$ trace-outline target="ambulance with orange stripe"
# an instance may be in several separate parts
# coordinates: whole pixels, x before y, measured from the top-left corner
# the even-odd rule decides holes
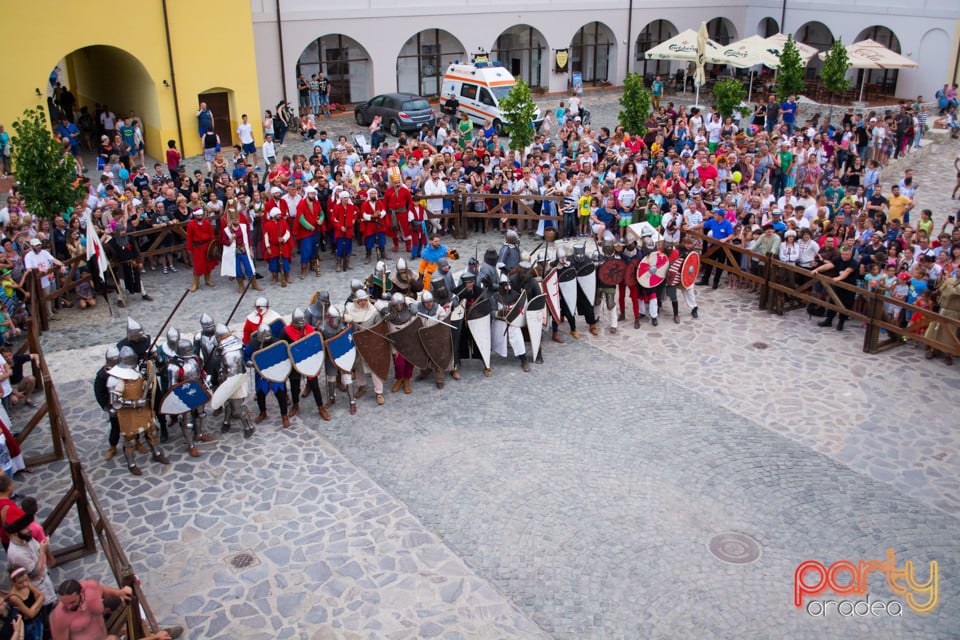
[[[450,64],[444,75],[440,99],[442,104],[452,93],[459,103],[459,110],[466,113],[471,121],[480,126],[485,126],[487,120],[491,120],[498,135],[505,135],[505,120],[499,105],[508,96],[516,81],[510,72],[505,69],[499,61],[492,62],[476,62],[472,64]],[[533,124],[538,130],[543,120],[539,107],[536,108]]]

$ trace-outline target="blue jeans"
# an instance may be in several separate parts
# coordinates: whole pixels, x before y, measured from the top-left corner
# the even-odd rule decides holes
[[[269,271],[272,273],[278,273],[282,267],[283,273],[289,273],[290,269],[290,259],[285,257],[279,258],[274,257],[269,259]]]
[[[784,121],[784,123],[787,127],[788,135],[793,136],[795,128],[795,121],[788,122]]]
[[[237,254],[235,257],[235,272],[237,278],[252,278],[255,274],[248,255],[244,254]]]
[[[309,94],[309,99],[311,111],[313,111],[315,115],[318,113],[320,106],[320,93],[312,91]]]

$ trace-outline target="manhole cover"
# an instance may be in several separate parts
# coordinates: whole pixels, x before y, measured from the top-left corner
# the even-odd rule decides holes
[[[234,573],[239,573],[245,570],[259,565],[261,561],[254,551],[248,549],[227,557],[226,562]]]
[[[722,561],[734,564],[746,564],[755,561],[760,555],[760,546],[758,542],[748,535],[740,532],[726,532],[713,537],[708,544],[708,548],[713,555]]]
[[[762,350],[768,348],[769,346],[770,345],[764,342],[754,342],[751,346],[756,349]]]

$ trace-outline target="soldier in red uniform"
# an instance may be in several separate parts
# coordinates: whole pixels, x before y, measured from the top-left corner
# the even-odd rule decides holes
[[[427,243],[427,234],[426,230],[428,221],[427,212],[425,208],[419,202],[415,201],[411,207],[407,217],[411,238],[411,258],[416,258],[421,257],[425,246]]]
[[[283,338],[290,343],[294,343],[315,331],[314,327],[307,323],[305,314],[303,309],[297,307],[292,314],[290,324],[285,326]],[[299,401],[301,393],[301,383],[302,375],[295,367],[291,372],[289,379],[292,401],[292,405],[289,411],[289,417],[295,417],[299,410]],[[317,405],[320,417],[325,421],[329,421],[331,417],[323,402],[317,376],[307,378],[307,390],[312,393]]]
[[[299,246],[301,271],[299,279],[305,279],[308,268],[315,268],[316,275],[320,276],[317,252],[317,238],[316,234],[323,222],[324,213],[315,188],[309,186],[304,189],[306,197],[300,201],[297,207],[296,216],[293,229],[293,234]]]
[[[272,274],[272,280],[271,284],[275,284],[279,281],[282,287],[286,287],[289,282],[290,263],[292,252],[292,239],[287,222],[283,217],[279,207],[275,207],[268,212],[268,219],[264,224],[264,238],[265,250],[269,264],[269,269]]]
[[[367,199],[361,207],[360,229],[366,251],[365,263],[371,263],[371,253],[375,247],[377,251],[377,260],[383,260],[385,256],[386,233],[389,228],[389,221],[383,201],[379,199],[379,194],[376,189],[372,188],[367,191]]]
[[[402,184],[400,174],[396,167],[391,167],[389,171],[390,185],[384,195],[384,200],[387,211],[391,218],[395,221],[390,234],[393,241],[395,253],[399,251],[399,244],[397,234],[398,227],[403,238],[406,250],[411,252],[411,236],[408,215],[413,205],[413,199],[409,190]]]
[[[203,209],[199,208],[193,211],[193,216],[186,226],[186,243],[192,257],[193,267],[193,284],[190,291],[194,292],[198,290],[199,281],[202,276],[208,287],[215,287],[210,274],[218,262],[208,259],[207,251],[211,242],[215,239],[216,235],[213,225],[209,220],[205,219]]]
[[[352,245],[355,226],[359,216],[359,210],[352,200],[349,192],[345,190],[340,190],[337,202],[331,212],[332,224],[334,228],[334,236],[336,244],[336,272],[351,269],[349,260],[352,253]]]

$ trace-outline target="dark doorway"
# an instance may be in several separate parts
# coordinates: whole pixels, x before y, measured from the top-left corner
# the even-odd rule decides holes
[[[208,108],[212,113],[214,117],[214,127],[216,132],[220,139],[221,146],[232,146],[233,142],[229,98],[229,92],[212,92],[198,95],[198,103],[205,102]]]

